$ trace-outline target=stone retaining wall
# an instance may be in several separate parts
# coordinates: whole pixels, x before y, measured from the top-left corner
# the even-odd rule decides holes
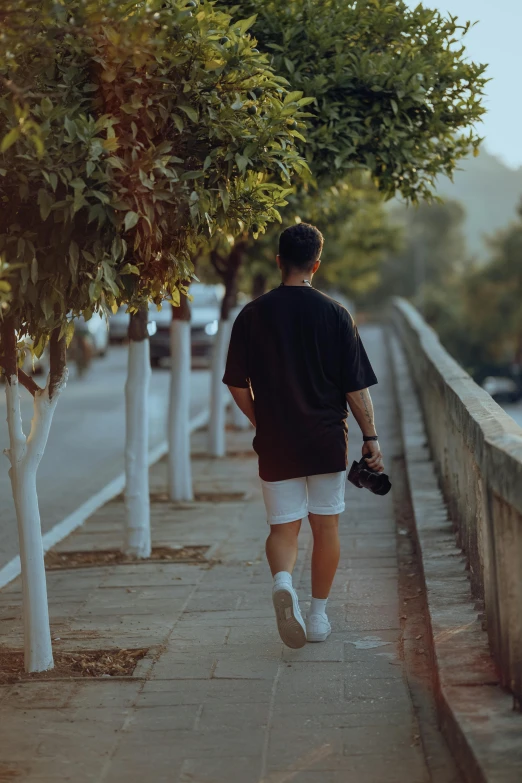
[[[473,594],[479,600],[484,600],[487,629],[493,654],[500,670],[502,682],[522,703],[522,428],[492,400],[442,347],[436,334],[408,302],[397,298],[392,307],[391,320],[404,348],[423,411],[431,451],[458,540],[468,559]]]

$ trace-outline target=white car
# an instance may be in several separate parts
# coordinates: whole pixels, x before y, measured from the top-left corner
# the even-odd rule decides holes
[[[109,320],[109,339],[111,343],[121,343],[126,341],[128,336],[128,330],[130,317],[127,311],[127,305],[122,305],[116,313],[110,315]]]
[[[190,286],[190,293],[193,298],[191,305],[191,340],[192,366],[202,368],[210,366],[213,343],[217,333],[222,299],[224,291],[223,286],[195,283]],[[150,344],[151,364],[156,367],[168,364],[170,357],[170,326],[172,318],[172,311],[171,306],[165,303],[161,311],[156,311],[153,307],[149,312],[150,320],[156,322],[157,329],[155,334],[151,335]]]
[[[94,349],[94,355],[98,357],[102,357],[106,355],[109,345],[109,329],[106,316],[95,312],[89,320],[87,321],[81,316],[75,320],[75,328],[82,329],[87,331],[91,337]]]

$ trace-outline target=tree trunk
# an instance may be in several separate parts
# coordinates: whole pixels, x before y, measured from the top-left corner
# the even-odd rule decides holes
[[[226,449],[225,424],[228,395],[222,382],[225,366],[232,325],[230,318],[231,312],[237,303],[238,285],[238,277],[245,246],[245,241],[239,241],[234,246],[228,258],[224,263],[213,261],[215,267],[221,275],[225,286],[225,293],[222,303],[220,319],[213,350],[211,371],[210,408],[208,432],[208,450],[211,457],[225,457]]]
[[[168,430],[168,478],[169,496],[172,501],[190,501],[194,500],[192,481],[190,446],[190,391],[191,369],[191,313],[188,298],[182,294],[179,307],[173,307],[170,340],[170,349],[171,357]]]
[[[231,326],[230,321],[220,319],[212,354],[210,400],[210,410],[208,430],[208,451],[211,457],[225,457],[226,449],[225,424],[228,393],[222,382],[226,362],[226,358],[230,336]]]
[[[252,298],[255,299],[263,295],[266,291],[267,278],[265,274],[261,272],[257,272],[253,277],[252,282]]]
[[[125,553],[141,558],[149,558],[151,551],[149,477],[148,455],[149,423],[148,411],[150,378],[151,377],[149,336],[147,327],[148,311],[145,305],[135,314],[131,315],[129,326],[128,373],[125,387],[126,419],[125,468],[126,476],[125,501],[125,531],[123,548]]]
[[[232,400],[231,410],[232,414],[232,424],[235,430],[244,431],[249,430],[252,426],[248,418]]]
[[[33,382],[27,383],[27,387],[34,397],[34,412],[29,435],[26,439],[23,431],[20,407],[20,387],[17,368],[15,324],[6,319],[2,332],[4,354],[3,361],[6,377],[7,417],[10,446],[6,453],[11,463],[10,476],[18,526],[22,581],[24,629],[24,663],[26,671],[32,672],[49,670],[54,667],[47,600],[47,593],[40,517],[36,485],[37,470],[44,452],[58,398],[66,383],[67,375],[65,360],[65,340],[59,339],[57,330],[51,335],[50,358],[51,364],[46,386],[43,390]]]

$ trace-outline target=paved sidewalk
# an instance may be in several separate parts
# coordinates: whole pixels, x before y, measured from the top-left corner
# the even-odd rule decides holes
[[[202,502],[176,506],[158,501],[152,507],[155,545],[212,545],[212,566],[177,564],[119,565],[48,573],[54,642],[60,650],[149,647],[149,657],[139,664],[132,678],[27,682],[0,688],[0,779],[32,783],[316,783],[458,783],[460,779],[435,726],[428,678],[421,682],[422,709],[418,710],[418,679],[413,701],[404,627],[405,607],[399,604],[396,525],[392,495],[382,499],[350,487],[341,526],[342,560],[328,608],[334,631],[328,642],[293,651],[283,647],[277,634],[270,597],[271,581],[263,550],[267,530],[254,459],[241,455],[220,460],[203,459],[204,435],[194,436],[196,490],[200,492],[246,492],[249,499],[239,502]],[[367,329],[365,339],[381,382],[374,395],[382,443],[390,459],[398,453],[395,410],[380,330]],[[106,505],[81,529],[58,547],[63,550],[102,549],[118,545],[123,512],[121,500]],[[0,593],[1,643],[20,646],[20,584],[18,580]],[[309,569],[310,533],[304,523],[296,582],[305,609],[310,597]],[[240,453],[248,448],[251,434],[230,434],[230,447]],[[164,490],[165,463],[151,469],[153,491]]]

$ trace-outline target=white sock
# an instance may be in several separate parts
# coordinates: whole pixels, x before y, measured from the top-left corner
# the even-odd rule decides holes
[[[312,597],[311,605],[310,610],[310,615],[319,615],[326,616],[326,604],[328,599],[318,599]]]
[[[284,571],[280,571],[274,575],[274,583],[279,582],[292,584],[292,575],[290,572]]]

